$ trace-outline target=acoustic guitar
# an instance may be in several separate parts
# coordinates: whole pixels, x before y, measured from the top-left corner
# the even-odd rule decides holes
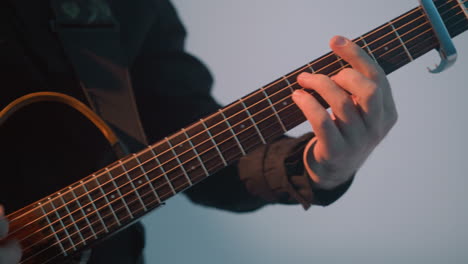
[[[258,89],[212,114],[151,145],[136,153],[127,156],[52,194],[6,216],[10,223],[10,231],[8,237],[19,241],[23,249],[22,263],[57,263],[80,253],[128,226],[146,214],[163,205],[166,200],[198,183],[223,168],[235,162],[255,148],[276,138],[305,121],[305,117],[291,99],[292,91],[302,88],[295,81],[300,72],[319,73],[331,76],[339,72],[342,68],[350,67],[348,63],[330,52]],[[434,49],[440,49],[442,44],[425,8],[419,6],[353,40],[358,45],[389,74]],[[451,37],[455,37],[468,29],[468,0],[437,0],[433,2]],[[310,91],[321,103],[325,108],[329,106],[316,92]]]

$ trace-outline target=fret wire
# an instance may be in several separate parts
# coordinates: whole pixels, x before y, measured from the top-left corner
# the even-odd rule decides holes
[[[98,218],[100,219],[101,223],[103,226],[107,234],[109,231],[106,226],[100,213],[97,209],[97,208],[94,203],[92,197],[90,195],[90,191],[89,193],[88,189],[85,184],[84,185],[82,181],[79,182],[81,183],[83,188],[84,188],[85,192],[88,197],[88,199],[92,202],[90,202],[92,206],[97,213]],[[109,209],[112,211],[112,208]]]
[[[94,229],[88,219],[87,215],[83,209],[83,207],[79,201],[78,197],[76,196],[75,192],[74,192],[72,187],[69,187],[70,190],[79,207],[79,209],[82,213],[84,217],[85,220],[90,228],[90,229],[94,235],[96,240],[98,238]]]
[[[431,47],[431,49],[432,49],[432,48]]]
[[[400,35],[394,26],[391,22],[388,22],[389,26],[390,26],[397,37],[397,38],[400,42],[406,53],[411,61],[414,61],[414,58],[413,58],[405,44],[401,38]]]
[[[460,7],[465,14],[465,15],[468,20],[468,1],[458,0],[457,1]]]
[[[406,15],[408,15],[415,12],[416,11],[420,10],[420,8],[417,8],[413,9],[413,10],[409,12],[410,13]],[[374,32],[377,31],[382,27],[378,28],[375,30],[374,31]],[[371,32],[366,35],[369,35],[373,33],[373,32]],[[397,18],[400,19],[402,19],[402,17]],[[288,82],[287,78],[286,81]],[[443,4],[446,5],[446,4],[447,3]]]
[[[219,109],[216,113],[216,117],[213,117],[210,121],[205,121],[205,125],[209,127],[208,130],[216,143],[216,144],[220,151],[223,155],[223,157],[227,164],[234,160],[236,160],[244,155],[244,148],[241,141],[231,125],[233,125],[232,119],[227,117],[222,109]],[[225,150],[225,146],[227,144],[220,143],[225,141],[226,137],[238,148]],[[202,152],[205,144],[200,144]],[[232,104],[237,104],[238,108],[242,106],[236,102]],[[199,138],[203,140],[203,137]]]
[[[64,205],[65,209],[67,212],[67,213],[71,219],[76,230],[80,231],[80,229],[77,225],[76,222],[77,222],[74,218],[71,212],[69,211],[68,206]],[[61,200],[63,204],[67,204],[66,203],[61,194],[59,193],[58,193]],[[84,237],[83,237],[81,232],[78,232],[78,234],[81,240],[84,242]],[[85,244],[86,246],[86,243]]]
[[[290,84],[290,82],[286,79],[284,80]],[[249,106],[249,108],[251,107],[253,106]],[[215,126],[214,124],[212,127]],[[182,141],[181,143],[183,143]],[[414,10],[413,11],[414,13]],[[417,11],[417,10],[416,9],[416,11]],[[284,77],[283,76],[283,78],[284,78]]]
[[[117,208],[117,210],[119,210],[123,208],[124,207],[121,207]],[[134,201],[130,201],[132,202],[136,202],[136,200],[132,200]],[[110,216],[108,215],[110,214],[106,215],[104,216]],[[148,194],[147,192],[146,194]]]
[[[345,66],[342,59],[336,54],[334,54],[336,58],[337,61],[339,62],[340,66],[344,68]]]
[[[252,123],[260,138],[263,144],[266,144],[266,142],[262,134],[257,125],[255,120],[253,118],[250,112],[247,108],[245,104],[241,98],[239,101],[240,102]]]
[[[277,119],[278,120],[281,127],[282,128],[284,133],[286,133],[288,131],[282,121],[278,114],[276,107],[273,104],[270,98],[266,92],[264,88],[261,88],[261,89],[271,108],[272,108],[275,115]]]
[[[74,251],[76,251],[76,248],[74,242],[73,242],[69,233],[65,226],[64,221],[63,223],[62,218],[59,214],[58,211],[52,201],[51,203],[51,198],[49,197],[47,198],[58,220],[58,221],[63,228],[62,230],[63,230],[66,236],[66,239],[68,239],[72,246]]]
[[[117,208],[117,210],[119,210],[123,208],[124,207],[121,207]],[[277,136],[279,135],[275,135],[270,138],[273,138]],[[134,202],[136,202],[136,200],[132,200],[134,201],[131,201],[131,203]],[[150,192],[145,193],[147,194]],[[279,133],[282,134],[282,132]],[[289,116],[291,116],[290,114]],[[140,210],[139,208],[138,210]]]
[[[271,114],[269,117],[265,118],[266,119],[267,119],[272,116]],[[286,99],[288,98],[283,98]],[[340,68],[339,70],[341,70]],[[264,121],[263,119],[262,121]],[[431,47],[431,49],[432,49],[432,48]],[[251,127],[252,127],[252,126],[251,125]]]
[[[157,156],[154,151],[152,147],[149,147],[150,150],[153,156],[155,161],[156,161],[164,176],[164,177],[169,184],[170,187],[174,195],[175,194],[177,193],[175,189],[166,172],[164,168],[161,164],[161,163],[157,157]]]
[[[114,195],[111,195],[112,200],[113,199],[120,199],[124,205],[129,214],[129,215],[132,220],[134,217],[124,198],[123,198],[119,188],[116,183],[114,178],[108,168],[105,168],[106,172],[110,178],[111,179],[110,181],[113,185],[119,197],[112,197]],[[102,191],[104,190],[100,187]],[[101,186],[103,186],[102,184]],[[131,181],[130,182],[131,184]],[[112,194],[112,191],[111,192]]]
[[[55,230],[55,229],[51,223],[51,222],[41,203],[38,203],[38,205],[40,208],[45,217],[46,221],[48,222],[49,226],[52,231],[54,236],[56,239],[58,244],[61,249],[64,256],[66,256],[68,255],[63,246],[60,239],[59,240],[58,234]]]
[[[237,143],[237,144],[239,147],[243,156],[247,155],[239,140],[235,132],[234,132],[230,123],[221,109],[218,110],[218,111],[222,116],[225,122],[227,123],[229,131],[230,131],[233,136],[233,137]]]
[[[311,63],[307,63],[307,65],[312,72],[312,73],[316,73],[315,72],[314,68],[313,68]]]
[[[126,175],[129,182],[133,190],[131,191],[134,192],[139,200],[145,211],[147,211],[145,204],[141,198],[141,197],[138,191],[126,169],[123,165],[122,161],[120,160],[118,161],[125,174]]]
[[[367,49],[368,53],[372,58],[374,61],[378,63],[377,60],[373,54],[372,51],[366,41],[362,35],[360,38],[360,42],[361,40],[364,44],[364,47]]]
[[[140,160],[136,154],[133,154],[134,159],[136,160],[139,165],[140,168],[143,173],[143,174],[145,178],[150,184],[149,183],[150,188],[154,194],[157,199],[160,205],[161,203],[162,205],[162,200],[160,198],[158,194],[151,183],[151,182],[146,171],[143,167]],[[140,175],[139,177],[141,177]]]
[[[121,210],[119,209],[123,209],[122,205],[121,207],[117,208],[116,211]],[[130,203],[136,202],[136,200],[132,200]],[[279,136],[277,135],[274,136],[270,138],[272,138],[276,136]],[[148,192],[144,195],[149,194],[149,192]],[[108,214],[109,215],[104,215],[106,216],[110,215]],[[282,132],[279,133],[282,134]],[[140,210],[142,209],[137,209]]]
[[[181,169],[183,173],[188,181],[189,185],[192,186],[193,184],[190,178],[187,173],[186,169],[185,168],[181,162],[173,146],[168,138],[166,136],[165,140],[168,144],[177,162],[180,166],[179,166]]]
[[[287,89],[288,87],[293,94],[294,90],[294,88],[293,90],[292,85],[286,76],[284,76],[282,77],[285,82],[286,82],[287,86]]]
[[[219,155],[224,165],[227,166],[228,164],[225,159],[211,133],[205,123],[203,119],[200,119],[200,121],[213,144]]]
[[[98,191],[99,189],[102,194],[104,196],[102,196],[106,203],[109,204],[110,204],[109,199],[108,199],[106,194],[98,180],[96,180],[96,176],[97,175],[93,174],[93,179],[94,177],[95,182],[97,182],[98,186]],[[117,225],[119,226],[121,225],[120,221],[111,205],[110,207],[109,205],[110,211],[111,211],[113,215],[116,220]]]
[[[419,55],[422,55],[426,53],[428,51],[423,50],[421,51],[421,50],[415,53],[413,51],[413,57],[414,55],[416,59]],[[433,43],[436,43],[438,41],[434,35],[430,40],[433,45],[432,48],[434,48],[438,45]],[[407,63],[399,63],[397,66],[401,67],[405,65]],[[424,41],[425,42],[428,40]]]
[[[207,176],[209,176],[210,175],[204,164],[204,163],[201,158],[198,152],[190,139],[190,138],[185,129],[183,128],[182,127],[182,131],[187,139],[188,142],[196,156],[200,164],[206,175]],[[242,147],[241,150],[243,150]]]

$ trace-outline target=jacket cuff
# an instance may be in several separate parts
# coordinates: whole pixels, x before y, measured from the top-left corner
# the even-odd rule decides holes
[[[354,179],[355,171],[349,180],[330,190],[323,189],[316,186],[305,169],[303,161],[303,155],[304,149],[308,142],[314,137],[314,133],[308,133],[297,139],[298,140],[297,144],[292,147],[284,163],[286,170],[286,177],[293,188],[303,199],[302,200],[298,200],[306,210],[312,205],[328,206],[337,200],[348,190]]]
[[[344,194],[351,184],[353,177],[347,182],[331,190],[325,190],[315,187],[304,167],[302,155],[305,147],[309,141],[313,138],[314,133],[309,133],[297,138],[291,138],[285,137],[258,149],[241,159],[238,166],[241,179],[250,193],[270,203],[295,204],[300,203],[306,211],[313,204],[325,206],[331,204]]]

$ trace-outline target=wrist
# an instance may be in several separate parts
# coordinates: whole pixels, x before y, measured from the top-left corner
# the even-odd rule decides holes
[[[348,181],[354,174],[357,169],[352,168],[327,166],[322,162],[318,162],[315,157],[313,151],[316,140],[311,140],[304,150],[303,160],[304,166],[310,178],[315,189],[332,190]]]

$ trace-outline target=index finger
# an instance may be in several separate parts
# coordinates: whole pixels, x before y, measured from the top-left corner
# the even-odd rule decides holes
[[[360,47],[358,45],[346,38],[341,36],[334,36],[330,41],[330,46],[334,53],[345,60],[347,62],[355,69],[360,72],[365,76],[370,79],[376,81],[383,75],[385,75],[378,64]]]

